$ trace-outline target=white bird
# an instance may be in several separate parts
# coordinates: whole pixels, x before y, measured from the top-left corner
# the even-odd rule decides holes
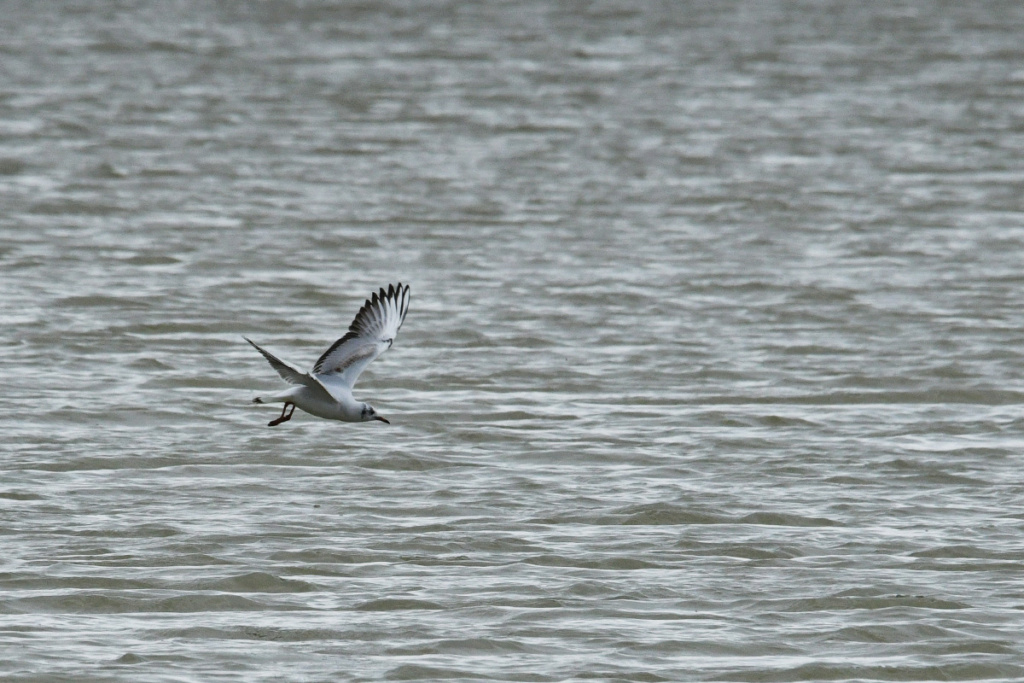
[[[377,414],[374,408],[353,398],[352,389],[361,372],[376,358],[391,347],[407,313],[410,301],[409,286],[399,283],[397,287],[390,285],[387,291],[382,288],[360,308],[346,334],[331,345],[320,357],[309,372],[303,372],[291,364],[277,358],[246,337],[242,337],[259,351],[285,381],[296,386],[274,394],[255,398],[253,402],[259,404],[284,402],[281,416],[267,424],[275,426],[291,419],[296,407],[317,417],[350,422],[377,420],[389,424],[388,420]]]

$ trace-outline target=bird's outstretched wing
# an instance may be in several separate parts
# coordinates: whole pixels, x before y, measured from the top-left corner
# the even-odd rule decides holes
[[[290,384],[299,385],[309,385],[312,378],[306,373],[300,370],[289,363],[278,358],[258,345],[250,339],[243,336],[243,338],[259,352],[279,374],[283,380]]]
[[[350,390],[366,366],[391,346],[406,316],[410,300],[409,286],[400,283],[396,286],[390,284],[386,292],[383,288],[369,298],[358,312],[347,333],[328,348],[316,362],[311,373],[315,377],[324,376],[324,382],[328,385],[339,383]]]
[[[313,375],[303,372],[289,363],[278,358],[249,339],[243,336],[245,340],[264,356],[270,364],[286,382],[296,385],[303,385],[315,390],[324,391],[328,396],[333,396],[331,391]]]

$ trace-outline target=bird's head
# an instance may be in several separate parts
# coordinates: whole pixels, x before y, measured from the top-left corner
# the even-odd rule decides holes
[[[375,420],[390,424],[389,420],[377,414],[374,408],[368,404],[363,403],[361,417],[362,421],[368,421]]]

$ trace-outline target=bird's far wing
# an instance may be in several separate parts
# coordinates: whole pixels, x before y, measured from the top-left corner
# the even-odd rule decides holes
[[[272,367],[276,370],[283,380],[291,384],[310,386],[316,384],[316,380],[287,362],[283,361],[267,351],[248,338],[243,336],[246,341],[262,354]]]
[[[386,292],[383,288],[369,298],[358,312],[347,333],[323,353],[314,366],[311,374],[323,381],[325,376],[334,376],[324,383],[339,382],[350,390],[366,366],[391,346],[407,314],[410,300],[409,286],[399,283],[397,287],[391,284]]]

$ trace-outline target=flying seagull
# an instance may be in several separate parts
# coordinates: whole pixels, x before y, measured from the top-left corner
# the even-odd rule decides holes
[[[246,337],[242,337],[260,352],[285,381],[295,386],[277,393],[255,398],[253,402],[259,404],[284,402],[281,415],[267,424],[273,427],[291,419],[296,407],[317,417],[350,422],[377,420],[389,424],[388,420],[377,414],[374,408],[353,398],[352,389],[361,372],[376,358],[391,347],[407,313],[410,301],[409,285],[389,285],[387,292],[382,288],[360,308],[346,334],[331,345],[320,357],[309,372],[303,372],[291,364],[279,359]]]

